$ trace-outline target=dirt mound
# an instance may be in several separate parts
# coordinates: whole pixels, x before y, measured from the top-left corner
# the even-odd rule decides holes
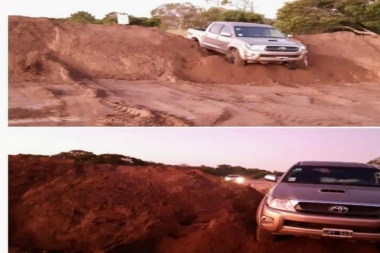
[[[190,63],[192,58],[200,57],[201,53],[194,44],[179,36],[168,34],[156,28],[145,28],[132,26],[71,24],[72,23],[60,23],[41,18],[9,17],[9,72],[11,81],[26,80],[33,80],[59,82],[75,79],[107,78],[132,80],[145,79],[156,79],[162,76],[167,78],[185,62]]]
[[[158,250],[159,243],[164,240],[173,240],[217,232],[225,237],[229,237],[226,228],[230,227],[238,232],[240,237],[248,238],[247,231],[254,231],[254,211],[262,195],[249,187],[242,188],[196,170],[183,170],[172,167],[142,167],[99,165],[85,165],[59,160],[35,157],[16,156],[10,158],[10,244],[14,247],[42,250],[77,250],[88,252],[101,249],[113,252],[141,252]]]
[[[337,64],[337,62],[323,61],[323,59],[328,59],[328,57],[333,56],[345,62],[351,62],[373,72],[376,76],[380,77],[380,37],[364,36],[355,35],[355,34],[347,32],[337,32],[335,33],[331,33],[303,36],[298,36],[298,39],[307,44],[311,53],[311,61],[321,66],[325,64],[329,66],[339,67],[343,68],[344,64]],[[355,74],[353,69],[349,69],[345,70],[351,75]]]
[[[311,65],[309,70],[288,70],[282,66],[264,65],[250,65],[244,68],[235,67],[228,63],[220,56],[206,56],[198,47],[196,43],[176,35],[169,34],[156,28],[149,28],[132,26],[79,24],[63,23],[46,19],[11,16],[9,20],[9,76],[11,82],[23,81],[27,80],[58,83],[81,79],[94,79],[153,80],[159,79],[175,81],[177,79],[203,83],[280,83],[284,84],[305,83],[324,81],[348,81],[353,82],[373,80],[379,77],[377,58],[380,47],[376,39],[356,36],[345,33],[311,36],[302,36],[298,38],[310,46],[310,59]]]
[[[258,243],[254,240],[256,207],[262,196],[259,192],[247,186],[236,185],[194,169],[182,169],[171,166],[127,166],[82,164],[74,161],[42,156],[17,155],[9,157],[9,246],[12,252],[126,252],[152,253],[197,252],[201,253],[260,252],[272,253],[277,252],[304,252],[325,253],[333,251],[338,252],[376,252],[370,244],[333,241],[322,242],[305,238],[291,239],[272,244]]]

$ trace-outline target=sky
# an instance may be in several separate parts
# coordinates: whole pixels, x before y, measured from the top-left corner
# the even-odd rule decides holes
[[[82,0],[78,1],[74,0],[32,0],[18,0],[14,1],[8,0],[2,0],[7,10],[8,15],[20,15],[34,17],[44,17],[65,18],[78,11],[87,11],[99,19],[103,18],[107,13],[115,11],[118,12],[125,12],[131,15],[139,17],[150,17],[150,11],[162,4],[171,3],[182,3],[189,2],[196,6],[208,8],[212,5],[206,3],[206,0],[154,0],[144,1],[128,0],[124,1],[116,0],[99,0],[95,1],[91,0]],[[262,0],[254,2],[255,11],[264,15],[269,18],[275,18],[277,10],[283,6],[285,2],[292,1],[290,0]]]
[[[248,168],[258,168],[273,171],[284,171],[297,162],[303,160],[366,162],[380,156],[380,128],[242,128],[209,128],[195,127],[191,128],[171,127],[154,128],[148,127],[126,127],[100,128],[96,127],[84,128],[74,128],[70,127],[58,128],[49,127],[49,131],[44,128],[7,128],[6,145],[8,154],[37,154],[50,155],[65,151],[78,149],[92,152],[96,154],[110,153],[126,155],[149,161],[171,164],[180,164],[216,166],[220,164],[238,165]]]

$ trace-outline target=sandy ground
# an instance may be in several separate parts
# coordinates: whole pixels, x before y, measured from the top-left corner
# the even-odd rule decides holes
[[[258,203],[271,185],[261,180],[253,181],[252,186],[239,185],[194,169],[187,169],[179,167],[150,165],[141,167],[135,165],[123,166],[104,164],[86,164],[44,156],[14,155],[9,157],[9,245],[11,253],[33,252],[55,253],[59,252],[162,253],[229,253],[233,252],[246,253],[258,252],[263,253],[329,253],[334,252],[357,253],[377,253],[374,245],[368,242],[357,242],[338,240],[324,240],[299,237],[295,238],[291,237],[269,244],[255,241],[256,222],[255,215]]]
[[[306,69],[289,70],[280,65],[250,65],[244,68],[233,66],[219,55],[207,55],[194,41],[153,28],[111,25],[107,26],[63,23],[46,19],[11,16],[9,22],[9,126],[215,126],[374,126],[379,124],[380,47],[380,38],[357,36],[347,32],[301,36],[295,38],[308,45],[310,66]]]
[[[212,84],[204,85],[188,82],[179,82],[175,83],[160,81],[119,81],[103,79],[94,81],[85,81],[75,84],[61,84],[19,83],[10,86],[9,107],[9,126],[31,125],[42,126],[155,126],[159,125],[182,126],[331,126],[373,126],[380,125],[380,85],[373,83],[330,85],[323,84],[306,87],[295,86],[291,87],[278,85],[234,85]]]

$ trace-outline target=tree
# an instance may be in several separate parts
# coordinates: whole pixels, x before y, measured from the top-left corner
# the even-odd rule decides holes
[[[265,19],[263,15],[252,12],[249,12],[237,10],[228,10],[221,8],[215,8],[215,7],[209,9],[202,14],[202,15],[207,24],[213,21],[226,21],[245,22],[264,23]]]
[[[252,0],[227,0],[223,2],[225,6],[229,6],[234,8],[238,10],[245,11],[255,12],[253,11],[255,10],[254,1]]]
[[[227,0],[205,0],[209,5],[210,3],[214,5],[216,8],[220,8],[227,3]]]
[[[204,23],[200,26],[204,27],[208,25],[210,23],[214,21],[221,21],[220,17],[221,15],[225,10],[221,8],[216,7],[212,7],[202,13],[202,17],[204,21]]]
[[[84,23],[94,23],[96,19],[95,18],[94,16],[89,13],[85,11],[78,11],[78,12],[71,14],[68,20],[73,22]]]
[[[296,0],[296,1],[286,3],[282,8],[278,10],[275,26],[287,33],[304,34],[309,34],[341,30],[344,28],[353,29],[368,29],[374,32],[380,33],[380,2],[371,0]]]
[[[264,23],[264,16],[256,13],[243,11],[235,10],[225,10],[222,14],[220,18],[221,20],[228,21],[245,22]]]
[[[376,165],[380,165],[380,157],[378,157],[368,162],[368,164]]]
[[[117,13],[115,12],[111,12],[107,14],[106,14],[104,18],[102,20],[102,24],[115,24],[119,23],[117,21]]]
[[[173,3],[161,5],[151,11],[151,15],[155,18],[161,20],[161,27],[165,29],[184,29],[202,24],[202,19],[201,15],[204,10],[203,8],[197,7],[192,4],[188,2],[186,3]]]
[[[345,0],[347,1],[338,2],[336,5],[337,10],[345,16],[345,20],[342,24],[354,27],[359,29],[364,28],[374,31],[372,32],[380,33],[380,1],[366,0]]]
[[[297,1],[285,3],[285,6],[278,10],[277,19],[274,24],[276,26],[284,32],[287,33],[303,34],[324,32],[336,27],[339,26],[339,22],[342,17],[340,14],[332,10],[333,8],[333,0],[296,0]],[[323,4],[320,3],[324,1]]]

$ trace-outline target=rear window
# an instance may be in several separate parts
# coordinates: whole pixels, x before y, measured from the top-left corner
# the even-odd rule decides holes
[[[369,186],[376,187],[380,187],[380,170],[369,168],[357,168],[335,167],[320,167],[300,166],[295,167],[286,174],[281,182],[294,183],[319,184],[348,185]]]

